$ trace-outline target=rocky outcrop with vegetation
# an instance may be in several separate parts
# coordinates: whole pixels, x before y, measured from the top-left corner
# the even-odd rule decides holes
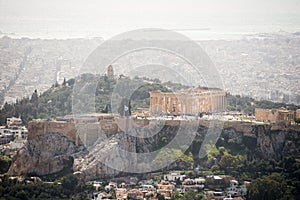
[[[67,137],[60,133],[49,133],[37,136],[28,140],[24,147],[20,149],[14,158],[8,173],[14,175],[34,174],[41,175],[56,173],[66,168],[76,171],[87,180],[103,177],[115,176],[120,173],[116,170],[103,164],[97,157],[97,155],[105,156],[105,162],[118,163],[125,166],[129,166],[131,161],[119,149],[137,153],[150,152],[160,149],[169,143],[176,135],[178,127],[174,126],[165,125],[157,134],[143,138],[134,137],[123,132],[119,132],[106,138],[106,140],[98,141],[90,151],[87,151],[83,145],[76,146],[74,141],[70,141]],[[293,158],[300,154],[300,143],[299,128],[292,126],[280,128],[270,125],[262,125],[244,124],[242,129],[241,124],[232,123],[232,126],[226,125],[223,130],[215,146],[209,151],[207,156],[201,159],[199,157],[200,148],[208,128],[205,126],[200,125],[192,144],[184,153],[177,149],[167,149],[166,151],[157,153],[155,160],[163,160],[167,157],[180,155],[175,163],[170,164],[167,168],[184,169],[188,169],[192,165],[199,168],[204,168],[214,170],[225,170],[226,173],[237,173],[238,171],[255,172],[249,177],[245,173],[245,178],[251,178],[255,178],[257,169],[254,168],[259,167],[268,161],[273,162],[273,167],[276,167],[278,163],[282,163],[287,158]],[[184,127],[186,136],[195,128]]]
[[[27,141],[21,149],[17,153],[13,159],[13,162],[8,172],[9,175],[44,175],[56,173],[61,171],[67,168],[72,168],[74,159],[75,158],[85,153],[85,148],[82,146],[77,146],[65,136],[61,133],[49,133],[37,136]]]

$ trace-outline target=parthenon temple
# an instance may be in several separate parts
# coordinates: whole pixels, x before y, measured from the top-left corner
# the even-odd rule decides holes
[[[159,90],[150,92],[150,113],[155,114],[159,114],[161,113],[178,115],[182,114],[193,115],[204,112],[218,112],[225,111],[227,106],[226,93],[225,91],[220,89],[214,88],[200,87],[196,87],[198,88],[193,88],[185,90],[181,90],[177,92],[173,93],[166,93]]]

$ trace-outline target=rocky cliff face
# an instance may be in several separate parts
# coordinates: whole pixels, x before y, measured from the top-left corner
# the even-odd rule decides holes
[[[136,139],[133,137],[127,135],[123,132],[119,132],[109,137],[104,140],[95,142],[94,146],[93,146],[85,156],[78,158],[74,159],[73,170],[79,172],[82,177],[87,180],[91,180],[97,178],[110,177],[118,175],[120,171],[127,171],[125,170],[121,170],[127,168],[131,166],[134,160],[128,158],[123,152],[124,149],[127,152],[136,152]],[[105,165],[105,163],[109,163],[109,165]]]
[[[258,151],[257,158],[266,159],[273,158],[271,159],[277,160],[281,159],[286,156],[295,154],[296,155],[300,153],[300,134],[299,125],[297,129],[287,127],[283,127],[261,126],[256,126],[255,129],[255,133],[257,145],[256,144],[255,151]]]
[[[18,151],[13,160],[13,163],[10,168],[8,172],[9,175],[19,175],[30,174],[43,175],[55,173],[60,171],[66,168],[72,167],[74,158],[76,158],[83,154],[83,156],[86,152],[84,146],[76,146],[74,142],[70,141],[66,136],[61,133],[48,133],[43,135],[39,135],[34,138],[29,139],[19,151]]]
[[[151,152],[161,148],[174,138],[178,129],[178,126],[165,125],[158,133],[152,136],[145,132],[138,131],[134,134],[143,134],[148,137],[136,137],[120,132],[112,135],[108,135],[104,140],[97,141],[93,148],[88,151],[82,145],[76,146],[74,141],[71,140],[62,133],[49,133],[30,138],[23,148],[19,150],[8,173],[11,175],[20,175],[33,173],[40,175],[55,173],[65,168],[71,168],[87,180],[102,177],[115,176],[121,173],[114,168],[122,169],[138,163],[139,161],[130,159],[121,151],[134,152]],[[224,128],[218,141],[217,145],[225,144],[234,146],[237,149],[247,153],[248,159],[273,159],[278,160],[289,154],[300,154],[300,131],[299,127],[293,126],[283,127],[285,126],[277,127],[269,125],[256,125],[237,123],[230,124],[225,124]],[[194,160],[195,164],[201,164],[198,158],[200,147],[208,128],[203,124],[198,127],[195,139],[190,149],[194,156]],[[194,128],[185,127],[184,132],[188,133]],[[105,165],[107,162],[116,165],[112,167]]]
[[[234,152],[239,152],[247,156],[247,160],[274,160],[278,161],[286,157],[293,155],[300,155],[300,126],[288,126],[266,125],[250,125],[248,124],[241,129],[241,125],[235,126],[228,126],[223,129],[219,139],[216,145],[219,146],[224,146]],[[192,145],[192,150],[194,157],[195,164],[198,165],[208,167],[210,168],[214,163],[202,163],[197,159],[198,153],[200,148],[198,143]],[[205,127],[200,127],[201,131],[197,133],[196,140],[202,142],[204,136],[200,134],[204,132],[208,129]]]

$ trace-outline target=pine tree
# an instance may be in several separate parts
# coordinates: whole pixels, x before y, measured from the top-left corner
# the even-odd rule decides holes
[[[58,82],[56,81],[54,86],[57,87],[59,86]]]
[[[66,80],[65,76],[62,84],[64,86],[66,86]]]
[[[35,119],[37,117],[38,103],[38,93],[36,89],[34,92],[35,93],[33,93],[31,98],[30,101],[32,104],[32,114]]]

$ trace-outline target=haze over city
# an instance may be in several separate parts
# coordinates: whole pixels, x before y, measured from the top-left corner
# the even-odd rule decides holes
[[[38,37],[45,38],[103,37],[106,39],[125,31],[142,28],[159,28],[176,30],[185,34],[193,39],[232,39],[238,37],[240,38],[240,34],[275,32],[280,31],[295,32],[300,31],[299,17],[300,3],[296,0],[290,0],[284,1],[276,0],[258,1],[260,0],[248,1],[231,0],[227,1],[216,0],[208,1],[181,1],[177,0],[173,1],[140,1],[136,0],[122,1],[115,0],[109,1],[62,1],[56,0],[46,3],[42,1],[34,0],[19,1],[15,0],[10,1],[0,0],[0,30],[4,33],[14,33],[15,38],[25,36],[33,38]]]

